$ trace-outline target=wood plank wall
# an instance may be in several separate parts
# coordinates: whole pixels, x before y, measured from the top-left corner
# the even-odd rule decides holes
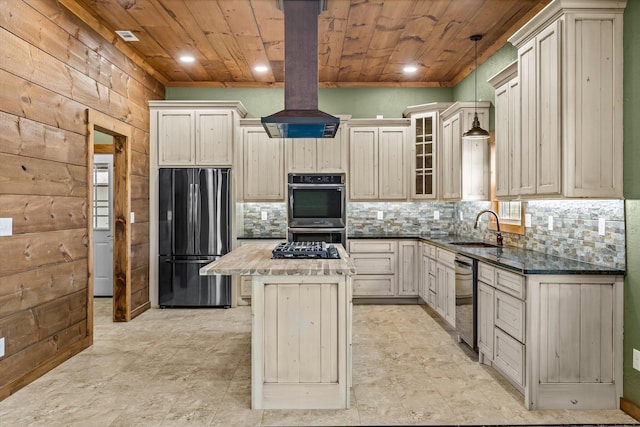
[[[109,43],[54,0],[0,0],[0,166],[0,217],[13,219],[13,236],[0,237],[0,336],[5,338],[5,356],[0,359],[0,400],[91,344],[87,315],[88,300],[87,147],[86,110],[93,109],[133,126],[131,146],[131,209],[136,215],[132,229],[131,260],[132,311],[149,304],[149,205],[148,201],[149,151],[149,116],[147,100],[164,98],[164,87]]]

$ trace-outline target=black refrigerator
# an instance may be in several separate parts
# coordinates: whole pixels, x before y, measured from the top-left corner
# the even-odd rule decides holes
[[[230,251],[231,226],[230,221],[230,169],[218,168],[164,168],[159,171],[159,307],[164,308],[205,307],[231,307],[231,276],[199,276],[199,269]]]

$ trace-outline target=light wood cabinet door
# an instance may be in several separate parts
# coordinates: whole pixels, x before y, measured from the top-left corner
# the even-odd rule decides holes
[[[296,173],[303,172],[316,172],[316,156],[317,142],[316,138],[298,138],[294,139],[286,139],[288,158],[288,171]]]
[[[599,383],[610,383],[614,381],[615,348],[610,344],[614,342],[615,301],[613,285],[590,283],[581,284],[544,283],[540,284],[540,335],[546,338],[540,345],[540,383],[576,383],[580,382]]]
[[[437,181],[437,148],[438,129],[437,114],[433,112],[412,117],[413,141],[413,145],[412,150],[414,163],[412,169],[412,198],[417,199],[432,199],[436,198]]]
[[[422,300],[426,302],[428,301],[428,297],[429,283],[428,284],[429,276],[429,258],[423,254],[420,258],[420,280],[419,295]]]
[[[489,361],[493,361],[493,348],[494,326],[494,288],[483,282],[478,282],[477,330],[477,336],[478,350],[482,353],[483,357]]]
[[[350,129],[349,148],[349,191],[350,199],[355,200],[373,200],[378,198],[378,128],[374,127],[359,127]]]
[[[398,287],[398,295],[405,296],[415,296],[419,295],[419,289],[420,283],[419,276],[419,259],[418,242],[414,241],[404,241],[400,240],[398,243],[398,260],[399,264]]]
[[[509,177],[511,172],[510,157],[510,146],[511,140],[510,129],[510,116],[509,112],[510,104],[510,86],[509,82],[499,87],[495,90],[495,162],[495,189],[497,197],[505,196],[509,196]]]
[[[518,77],[516,76],[497,88],[495,92],[495,174],[496,196],[501,197],[519,194],[512,183],[520,181],[517,175],[521,172],[516,167],[517,163],[515,159],[521,149],[519,141],[520,135],[520,127],[519,123],[520,117],[520,94]]]
[[[378,198],[382,200],[388,200],[393,199],[402,200],[406,200],[408,195],[407,186],[407,158],[406,154],[407,132],[407,127],[379,127],[378,144]]]
[[[443,121],[442,150],[442,156],[440,166],[440,180],[442,184],[442,190],[441,194],[443,200],[460,200],[462,195],[461,166],[461,159],[462,125],[461,121],[462,115],[458,113],[453,116]]]
[[[561,190],[561,94],[561,37],[560,26],[562,21],[558,20],[543,31],[536,38],[536,68],[537,96],[536,115],[537,119],[536,126],[537,158],[536,194],[559,194]]]
[[[436,311],[453,327],[455,327],[455,270],[451,267],[438,263],[436,268],[437,270],[436,278],[437,284],[436,294],[437,302]]]
[[[243,132],[243,168],[242,197],[244,201],[285,201],[284,146],[282,138],[269,138],[262,127],[244,127]]]
[[[518,71],[520,91],[520,106],[519,110],[520,120],[519,144],[514,145],[511,181],[511,195],[522,195],[535,194],[536,188],[537,121],[538,121],[536,110],[537,103],[536,80],[536,44],[535,38],[523,46],[518,52]]]
[[[196,130],[195,146],[196,164],[200,165],[221,166],[232,166],[233,162],[233,116],[231,111],[219,110],[206,110],[202,111],[196,110],[195,114]]]
[[[311,172],[338,173],[345,173],[347,170],[347,155],[346,144],[343,137],[343,128],[339,128],[336,134],[335,138],[308,138],[286,139],[286,147],[288,158],[288,172],[298,173]]]
[[[158,132],[157,136],[158,146],[158,164],[161,166],[172,166],[193,165],[196,159],[194,142],[195,134],[195,112],[192,110],[162,110],[158,112]]]
[[[623,126],[622,121],[623,101],[622,69],[623,65],[622,36],[623,14],[600,13],[595,20],[592,14],[580,13],[567,16],[565,23],[567,67],[564,71],[567,99],[572,102],[563,107],[564,133],[566,140],[566,152],[573,155],[564,158],[565,175],[567,180],[564,192],[567,197],[587,197],[622,198],[623,168]]]
[[[316,162],[316,168],[318,172],[337,173],[343,173],[347,172],[348,166],[348,162],[347,147],[344,135],[345,135],[344,128],[339,127],[334,138],[323,138],[317,139],[316,148],[317,161]]]
[[[518,71],[520,104],[519,117],[520,131],[519,136],[520,144],[514,144],[510,195],[557,194],[561,193],[561,83],[562,79],[561,72],[560,21],[556,21],[518,50]]]

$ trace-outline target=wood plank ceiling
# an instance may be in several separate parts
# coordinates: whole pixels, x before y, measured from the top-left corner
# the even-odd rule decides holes
[[[473,33],[485,36],[478,44],[479,64],[503,46],[510,35],[551,0],[327,0],[327,9],[319,15],[319,83],[320,87],[389,86],[454,86],[474,69],[474,44],[468,39]],[[58,0],[100,33],[107,36],[136,62],[168,86],[203,86],[258,87],[281,86],[284,80],[284,17],[275,0]],[[114,30],[129,30],[140,40],[126,44],[114,34]],[[195,61],[189,65],[178,60],[185,54],[194,55]],[[416,65],[417,72],[410,74],[403,73],[404,65]],[[260,73],[254,70],[257,65],[265,65],[268,71]]]

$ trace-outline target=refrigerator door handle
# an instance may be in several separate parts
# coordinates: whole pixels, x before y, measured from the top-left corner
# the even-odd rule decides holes
[[[201,196],[200,193],[200,186],[198,182],[199,178],[198,174],[195,178],[193,202],[194,214],[193,218],[195,238],[195,247],[196,253],[199,253],[201,249],[200,247],[201,241],[200,235],[201,231],[201,226],[200,224],[202,220],[200,209],[200,204],[199,206]]]

